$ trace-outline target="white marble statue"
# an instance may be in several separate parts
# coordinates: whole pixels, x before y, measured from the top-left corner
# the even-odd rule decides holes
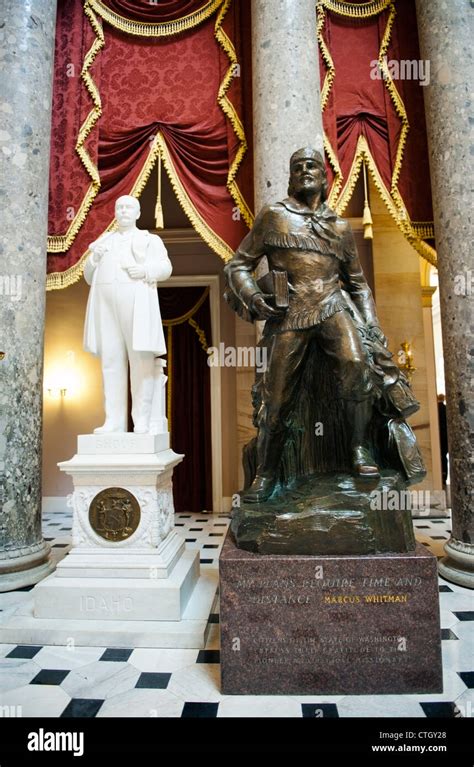
[[[159,236],[137,229],[136,222],[140,215],[140,204],[133,196],[122,196],[116,200],[115,214],[118,225],[118,231],[105,233],[89,246],[91,253],[86,260],[84,274],[87,283],[91,285],[86,314],[84,334],[84,349],[101,357],[106,417],[103,426],[96,428],[94,433],[127,432],[127,387],[129,362],[132,399],[132,416],[135,433],[156,433],[156,423],[165,423],[164,413],[156,412],[163,400],[163,364],[155,364],[155,358],[166,353],[157,289],[157,283],[168,279],[173,271],[165,246]]]

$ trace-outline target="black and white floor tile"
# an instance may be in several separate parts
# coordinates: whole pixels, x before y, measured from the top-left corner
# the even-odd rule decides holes
[[[474,663],[473,640],[474,602],[472,591],[439,579],[444,678],[444,693],[429,695],[357,696],[222,696],[219,684],[219,616],[216,611],[209,616],[209,632],[206,646],[204,650],[140,649],[0,645],[0,704],[24,717],[291,717],[412,717],[468,717],[474,715]],[[219,554],[229,522],[227,515],[204,514],[177,514],[176,524],[190,547],[201,549],[201,568],[217,568]],[[45,537],[50,541],[56,561],[64,556],[70,546],[71,520],[69,511],[62,513],[46,514],[44,520]],[[450,519],[418,519],[414,522],[417,539],[439,556],[443,556],[443,544],[450,536]],[[30,587],[16,592],[0,594],[0,622],[28,597]]]

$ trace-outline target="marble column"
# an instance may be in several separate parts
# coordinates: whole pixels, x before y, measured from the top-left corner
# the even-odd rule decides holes
[[[41,520],[41,465],[43,344],[45,301],[46,253],[52,78],[56,8],[56,0],[3,0],[0,15],[0,41],[2,65],[0,152],[0,192],[2,205],[0,236],[0,348],[0,503],[2,510],[0,521],[0,591],[7,591],[37,582],[52,570],[49,545],[42,539]]]
[[[254,174],[255,213],[264,205],[287,197],[290,155],[297,149],[309,145],[323,152],[323,135],[320,96],[319,63],[316,32],[317,20],[314,0],[252,0],[252,42]],[[244,444],[255,435],[252,417],[250,393],[254,380],[254,371],[249,367],[237,369],[237,418],[239,455]],[[254,346],[262,333],[264,323],[248,324],[236,317],[236,345]],[[257,276],[261,276],[268,270],[264,258],[257,269]],[[240,480],[243,473],[240,465]]]
[[[319,69],[316,29],[317,20],[314,0],[255,0],[252,4],[252,44],[255,208],[257,212],[265,204],[283,199],[287,194],[289,158],[294,151],[305,146],[311,146],[323,151],[323,134],[320,102]]]
[[[447,556],[440,563],[439,569],[443,577],[462,585],[474,587],[474,485],[473,458],[474,432],[474,392],[472,386],[474,375],[474,264],[472,250],[474,236],[472,179],[474,175],[474,102],[472,98],[474,17],[470,0],[416,0],[421,57],[430,61],[430,84],[424,88],[425,105],[430,161],[436,241],[439,264],[439,284],[445,365],[452,510],[452,536],[445,548]]]

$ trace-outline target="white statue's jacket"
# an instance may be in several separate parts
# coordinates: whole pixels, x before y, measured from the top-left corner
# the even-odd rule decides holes
[[[164,428],[166,419],[161,407],[164,381],[163,364],[157,365],[154,360],[167,353],[158,299],[157,283],[167,280],[173,269],[162,240],[158,236],[137,228],[136,222],[140,215],[140,206],[137,199],[125,194],[116,201],[115,212],[118,230],[104,234],[90,245],[90,254],[85,262],[84,277],[91,287],[86,313],[84,333],[84,349],[101,357],[104,391],[105,423],[95,429],[95,433],[128,431],[128,385],[129,371],[132,400],[132,417],[135,433],[157,433],[156,428]]]
[[[133,286],[134,297],[133,318],[133,350],[138,351],[149,351],[158,356],[166,353],[166,348],[161,319],[157,290],[157,283],[167,280],[171,276],[172,266],[162,240],[157,236],[136,228],[131,232],[130,242],[124,242],[125,247],[121,248],[122,233],[110,232],[103,235],[90,245],[91,254],[86,261],[83,275],[91,287],[87,306],[84,333],[84,349],[96,355],[101,355],[101,346],[108,333],[108,327],[103,326],[103,317],[99,309],[102,290],[104,286],[114,283],[128,283]],[[130,258],[146,269],[146,277],[138,280],[130,277],[125,267],[131,264]],[[104,253],[99,262],[94,259],[94,251],[101,247]]]

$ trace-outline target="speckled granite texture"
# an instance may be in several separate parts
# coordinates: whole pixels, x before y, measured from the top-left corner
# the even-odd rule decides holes
[[[474,20],[474,9],[470,0],[416,0],[421,57],[430,61],[431,79],[424,92],[434,212],[434,222],[438,257],[441,312],[445,366],[452,508],[452,539],[447,545],[447,551],[452,559],[452,567],[440,565],[441,575],[463,585],[474,587],[474,473],[472,469],[472,459],[474,448],[474,392],[472,384],[474,377],[474,261],[472,244],[474,240],[474,197],[472,180],[474,176],[474,100],[472,96]]]
[[[319,694],[378,694],[442,692],[441,649],[436,558],[419,543],[414,553],[385,555],[349,556],[259,555],[237,549],[228,533],[220,558],[221,668],[222,693],[226,695]]]
[[[259,0],[253,5],[252,22],[252,51],[254,150],[255,205],[257,212],[263,205],[286,197],[288,181],[290,156],[295,150],[308,145],[323,151],[323,135],[319,93],[319,61],[316,32],[316,9],[314,0]]]
[[[43,350],[50,135],[52,74],[56,9],[56,0],[3,0],[0,13],[0,42],[2,73],[2,91],[0,105],[0,196],[2,208],[0,234],[0,325],[1,331],[0,350],[6,354],[0,365],[0,487],[2,511],[0,534],[0,590],[29,584],[47,574],[49,546],[41,538],[41,451]],[[31,579],[12,573],[35,567],[36,575]]]

